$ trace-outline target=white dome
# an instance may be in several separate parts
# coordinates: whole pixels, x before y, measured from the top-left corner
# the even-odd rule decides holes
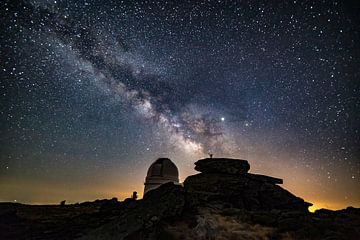
[[[144,194],[148,192],[148,191],[156,188],[165,183],[170,182],[179,183],[179,175],[178,170],[176,166],[170,159],[166,158],[159,158],[149,167],[145,181],[145,185]]]

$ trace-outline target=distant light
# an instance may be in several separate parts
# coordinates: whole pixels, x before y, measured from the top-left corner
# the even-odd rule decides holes
[[[221,117],[221,120],[222,122],[226,120],[225,119],[224,117]]]

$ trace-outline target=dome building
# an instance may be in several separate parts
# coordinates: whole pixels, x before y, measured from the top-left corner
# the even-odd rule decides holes
[[[156,188],[165,183],[169,182],[173,182],[177,184],[179,183],[179,175],[178,170],[176,166],[170,159],[166,158],[159,158],[149,167],[146,178],[145,179],[144,195],[149,191]]]

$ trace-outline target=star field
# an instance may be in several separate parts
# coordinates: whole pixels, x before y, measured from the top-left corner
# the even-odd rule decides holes
[[[193,172],[193,162],[211,152],[215,155],[249,159],[252,171],[284,178],[284,187],[320,207],[338,208],[350,205],[360,206],[359,115],[359,55],[359,4],[355,2],[331,1],[169,1],[65,1],[31,0],[27,1],[5,1],[0,4],[0,82],[0,201],[17,201],[33,203],[56,203],[63,199],[74,202],[116,196],[120,198],[128,197],[134,189],[141,193],[147,167],[158,157],[169,157],[178,165],[182,180]]]

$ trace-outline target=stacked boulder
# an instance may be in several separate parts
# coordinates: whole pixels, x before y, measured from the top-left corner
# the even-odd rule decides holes
[[[295,196],[286,190],[276,184],[282,184],[282,179],[261,175],[248,173],[250,166],[246,160],[224,158],[206,158],[208,159],[197,160],[195,170],[199,171],[202,173],[187,177],[184,183],[186,204],[190,208],[195,208],[199,206],[207,206],[221,208],[239,208],[247,210],[271,210],[276,209],[280,210],[303,211],[308,212],[308,207],[313,204],[306,202],[302,199]]]

